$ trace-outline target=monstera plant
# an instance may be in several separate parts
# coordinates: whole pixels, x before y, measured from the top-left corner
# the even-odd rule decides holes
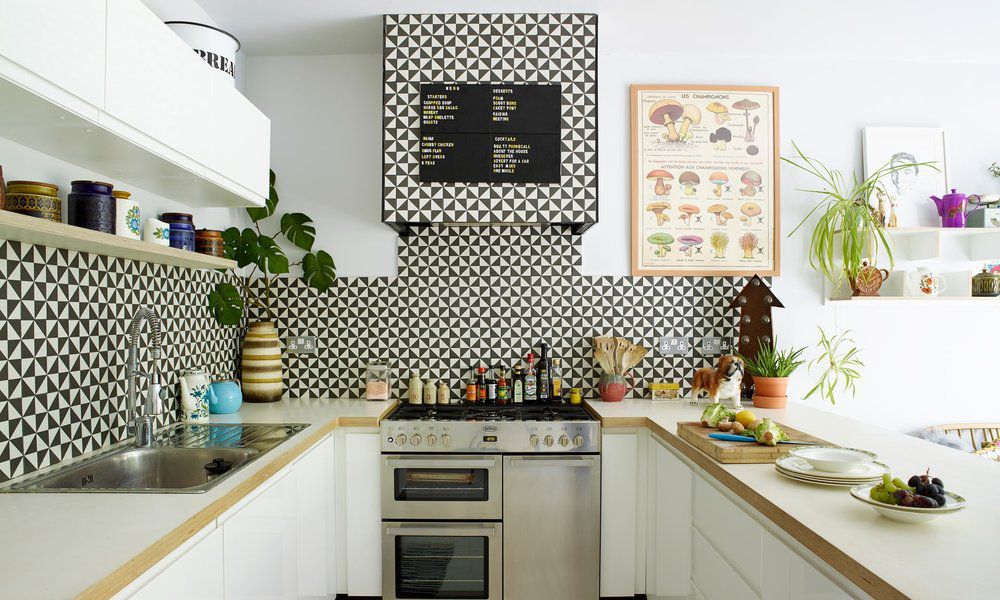
[[[269,319],[274,319],[272,288],[278,276],[289,273],[290,267],[301,265],[305,283],[320,291],[325,291],[333,284],[336,274],[334,261],[330,254],[321,250],[312,252],[316,231],[309,216],[297,212],[282,214],[279,223],[279,232],[267,236],[261,229],[261,223],[274,215],[279,201],[274,185],[276,175],[271,170],[269,196],[264,207],[246,209],[253,226],[242,229],[232,227],[223,232],[226,256],[236,261],[239,267],[253,266],[251,272],[236,283],[221,283],[209,294],[208,303],[216,319],[223,325],[238,325],[250,307],[262,310]],[[300,261],[291,262],[277,242],[279,235],[306,253]]]

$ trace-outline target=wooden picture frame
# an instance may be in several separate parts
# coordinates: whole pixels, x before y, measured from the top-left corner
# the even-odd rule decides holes
[[[777,276],[780,272],[780,207],[779,94],[777,86],[649,85],[630,85],[631,113],[632,274],[636,276]]]

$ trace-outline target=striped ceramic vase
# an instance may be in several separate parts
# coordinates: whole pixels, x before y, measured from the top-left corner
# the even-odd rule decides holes
[[[281,350],[277,330],[272,322],[253,322],[249,326],[243,345],[241,376],[244,401],[258,403],[279,401],[283,393]]]

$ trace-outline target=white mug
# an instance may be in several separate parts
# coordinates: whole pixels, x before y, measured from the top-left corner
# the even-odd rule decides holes
[[[169,246],[170,231],[169,224],[160,220],[153,218],[147,218],[143,233],[143,240],[145,241],[164,246]]]
[[[943,276],[930,270],[925,267],[921,267],[911,274],[912,292],[913,296],[931,297],[935,297],[945,290],[945,280]]]
[[[193,369],[184,371],[180,378],[181,398],[181,404],[184,420],[195,422],[209,422],[210,388],[211,382],[207,374],[201,370]]]
[[[116,198],[116,210],[115,233],[119,236],[137,240],[141,239],[141,221],[140,210],[137,202],[130,199]]]

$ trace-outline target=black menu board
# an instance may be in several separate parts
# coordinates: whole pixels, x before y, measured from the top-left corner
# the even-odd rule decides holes
[[[558,183],[560,178],[560,129],[561,85],[429,84],[422,84],[421,89],[420,182],[515,183]]]

